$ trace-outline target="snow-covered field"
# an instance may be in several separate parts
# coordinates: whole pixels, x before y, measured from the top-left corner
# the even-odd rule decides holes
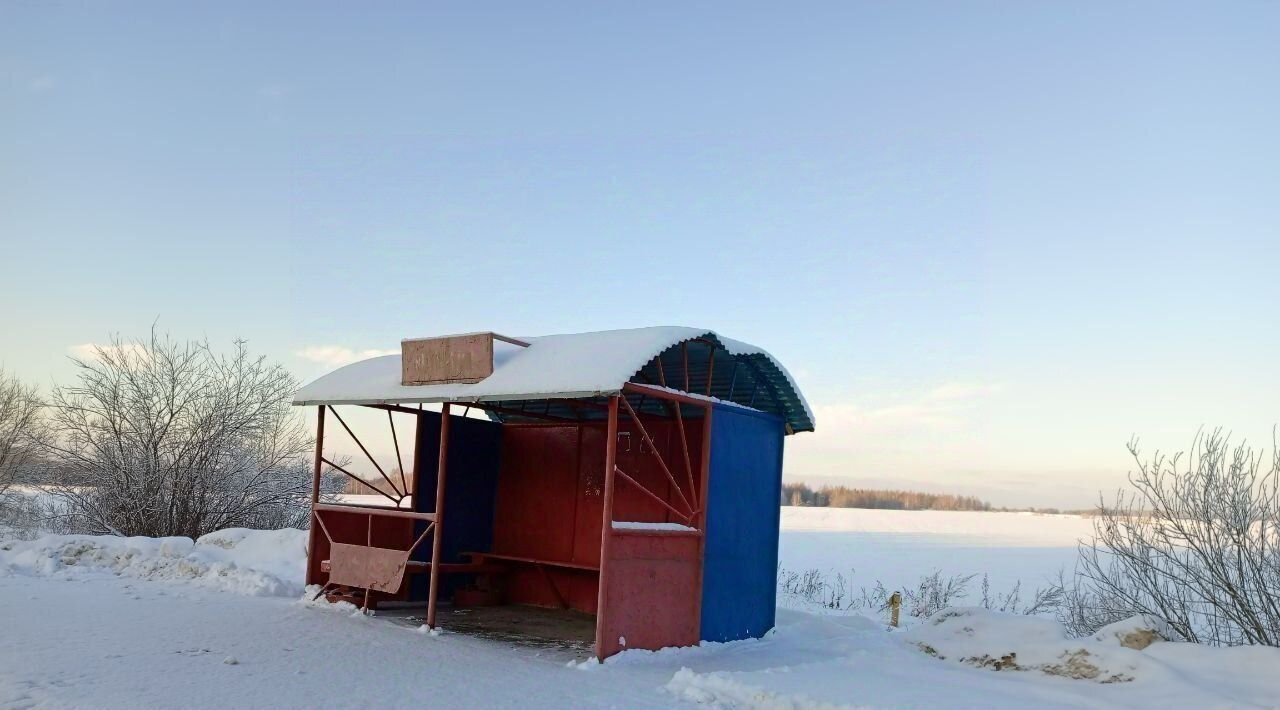
[[[829,575],[842,574],[856,587],[871,587],[878,581],[891,589],[914,585],[923,576],[938,571],[945,577],[956,575],[987,575],[993,593],[1005,593],[1021,581],[1024,593],[1046,585],[1062,570],[1071,573],[1077,554],[1077,540],[1092,538],[1092,520],[1080,516],[994,513],[783,507],[781,516],[780,567],[797,573],[814,568]]]
[[[273,707],[636,707],[704,704],[725,707],[1280,707],[1280,650],[1260,648],[1215,649],[1159,642],[1142,651],[1119,647],[1114,634],[1098,639],[1069,640],[1053,621],[966,609],[944,614],[901,631],[890,632],[879,622],[857,614],[813,614],[780,608],[777,631],[760,640],[657,652],[629,651],[602,665],[566,662],[563,654],[456,634],[430,635],[383,618],[352,615],[349,609],[300,601],[303,533],[231,530],[196,541],[69,537],[0,543],[0,708]],[[1031,585],[1071,563],[1076,538],[1089,534],[1089,521],[1076,518],[985,513],[914,513],[856,510],[783,509],[782,567],[855,570],[856,583],[913,581],[928,573],[989,573],[996,585],[1018,578]]]

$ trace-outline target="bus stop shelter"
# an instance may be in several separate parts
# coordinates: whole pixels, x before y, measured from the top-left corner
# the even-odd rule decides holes
[[[779,507],[784,437],[815,428],[813,414],[786,370],[768,352],[701,328],[658,327],[513,339],[488,332],[402,341],[401,354],[372,358],[343,367],[301,388],[293,404],[319,408],[307,581],[332,600],[345,599],[368,609],[390,600],[426,602],[426,624],[436,628],[440,603],[456,608],[507,605],[572,610],[594,620],[594,654],[602,659],[627,648],[651,649],[762,636],[774,625]],[[341,413],[348,407],[372,408],[386,414],[398,468],[385,456],[374,456]],[[320,497],[320,476],[327,468],[363,481],[374,490],[378,503],[327,502]],[[360,476],[326,449],[326,437],[351,437],[367,472]],[[397,438],[396,418],[410,418],[416,432],[411,442]],[[406,476],[405,453],[413,461]]]

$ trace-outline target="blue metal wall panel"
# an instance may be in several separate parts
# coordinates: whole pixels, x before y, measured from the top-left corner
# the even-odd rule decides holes
[[[501,452],[502,425],[485,420],[453,416],[451,420],[445,495],[445,519],[443,524],[442,557],[443,562],[460,562],[462,551],[490,551],[492,543],[495,499]],[[434,510],[439,452],[439,434],[440,414],[426,411],[421,415],[417,443],[417,476],[414,501],[416,511],[427,512]],[[412,577],[411,599],[427,598],[429,582],[427,574]],[[448,598],[456,585],[469,582],[469,575],[446,575],[441,577],[443,598]],[[431,559],[431,539],[429,535],[413,556],[415,560],[427,561]],[[419,534],[426,523],[417,523],[414,535]]]
[[[780,417],[719,404],[713,412],[701,618],[701,640],[726,641],[761,636],[774,626],[784,423]]]

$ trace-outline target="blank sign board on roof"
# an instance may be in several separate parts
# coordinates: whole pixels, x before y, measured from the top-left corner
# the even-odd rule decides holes
[[[523,342],[490,332],[483,332],[449,336],[402,340],[402,386],[454,383],[475,383],[483,380],[494,372],[494,341],[498,340],[524,346]]]

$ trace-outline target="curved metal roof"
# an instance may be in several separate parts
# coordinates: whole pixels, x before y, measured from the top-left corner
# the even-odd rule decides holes
[[[402,385],[400,355],[388,355],[353,363],[323,376],[301,388],[295,396],[294,405],[385,404],[452,402],[503,402],[506,408],[525,407],[534,402],[542,403],[535,411],[579,418],[592,416],[557,400],[584,399],[617,394],[627,382],[662,385],[776,414],[786,421],[789,433],[814,430],[814,416],[793,378],[780,363],[765,350],[704,329],[666,326],[521,338],[529,347],[506,346],[495,351],[494,373],[480,382],[421,385]],[[661,403],[640,401],[638,406],[657,411]]]

